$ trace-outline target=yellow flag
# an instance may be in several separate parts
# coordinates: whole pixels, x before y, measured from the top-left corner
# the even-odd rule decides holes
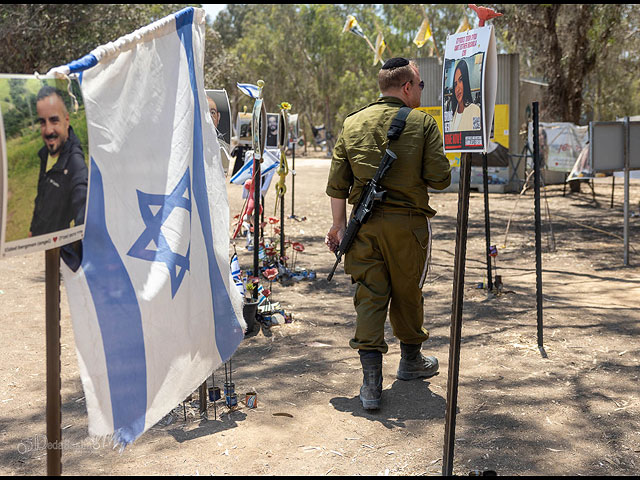
[[[347,19],[342,32],[343,33],[350,31],[352,33],[364,38],[365,36],[360,27],[356,19],[353,15],[348,15]]]
[[[381,64],[385,64],[384,63],[382,59],[382,54],[386,47],[382,33],[378,33],[375,46],[374,67],[379,61]]]
[[[471,28],[467,17],[465,15],[459,27],[455,33],[459,33],[470,30]]]
[[[414,39],[414,43],[420,48],[432,37],[431,29],[427,18],[425,18],[422,23],[419,31]]]

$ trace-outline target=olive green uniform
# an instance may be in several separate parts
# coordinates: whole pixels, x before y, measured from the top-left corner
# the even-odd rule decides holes
[[[394,335],[405,344],[420,344],[428,338],[428,332],[423,327],[423,297],[419,283],[427,257],[429,238],[428,219],[437,213],[429,205],[428,187],[440,190],[449,186],[451,179],[449,162],[443,152],[442,139],[435,120],[429,115],[419,110],[411,110],[400,138],[388,144],[387,133],[392,121],[404,103],[396,97],[381,97],[374,103],[348,116],[334,148],[326,193],[332,198],[347,199],[349,204],[356,204],[364,185],[375,175],[384,150],[389,147],[398,157],[380,183],[387,195],[382,205],[376,207],[367,223],[362,226],[351,248],[345,257],[345,270],[357,285],[354,301],[357,315],[356,334],[349,344],[354,348],[364,350],[377,350],[386,354],[388,347],[384,340],[384,326],[388,309]]]

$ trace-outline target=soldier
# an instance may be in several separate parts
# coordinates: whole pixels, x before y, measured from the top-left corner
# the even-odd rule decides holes
[[[431,377],[438,372],[438,360],[434,357],[421,355],[421,345],[428,337],[428,332],[423,326],[423,306],[422,287],[430,254],[430,219],[437,213],[429,205],[428,187],[441,190],[449,186],[451,179],[449,162],[444,155],[441,136],[436,123],[430,115],[418,110],[411,110],[406,120],[406,125],[400,137],[389,144],[387,134],[392,121],[403,105],[414,109],[420,106],[421,92],[424,86],[416,64],[403,58],[393,58],[385,63],[379,72],[378,81],[382,95],[377,101],[347,117],[334,149],[326,192],[331,198],[333,224],[324,240],[332,252],[336,250],[346,231],[346,203],[356,204],[363,188],[374,175],[386,148],[392,150],[398,157],[380,183],[387,192],[386,200],[374,209],[370,218],[361,228],[351,248],[346,254],[344,268],[357,285],[354,300],[357,317],[356,332],[349,346],[358,350],[363,368],[363,384],[360,390],[360,398],[365,410],[380,408],[382,389],[382,355],[389,350],[383,335],[388,308],[393,333],[401,341],[401,359],[396,378],[403,380]]]

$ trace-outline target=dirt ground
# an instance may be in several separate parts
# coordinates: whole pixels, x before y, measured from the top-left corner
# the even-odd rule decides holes
[[[232,413],[219,401],[215,414],[210,403],[207,420],[199,418],[196,401],[180,406],[123,452],[87,439],[87,417],[64,286],[62,294],[62,380],[63,474],[90,475],[440,475],[442,467],[457,199],[457,192],[433,194],[431,203],[438,212],[434,220],[433,269],[424,287],[426,323],[432,335],[424,350],[440,358],[441,374],[430,379],[405,382],[395,380],[400,347],[387,328],[389,351],[384,360],[383,409],[370,414],[362,410],[358,397],[361,375],[357,353],[347,345],[354,329],[353,288],[341,265],[331,284],[325,280],[334,258],[322,243],[331,221],[324,191],[329,163],[327,158],[296,157],[295,214],[306,221],[286,220],[285,232],[306,247],[297,257],[297,266],[315,271],[318,278],[285,286],[274,284],[272,298],[293,315],[293,323],[263,328],[247,337],[233,357],[233,380],[241,400],[249,390],[258,392],[258,408],[249,410],[243,403]],[[580,193],[563,194],[562,184],[546,189],[557,250],[550,251],[547,236],[543,237],[544,345],[548,358],[543,358],[537,347],[533,194],[494,194],[490,196],[492,244],[498,245],[497,272],[503,278],[503,293],[492,297],[477,286],[486,276],[483,195],[474,191],[471,195],[454,468],[454,474],[466,475],[473,470],[494,470],[500,475],[631,475],[640,473],[640,347],[637,339],[640,334],[640,181],[631,183],[631,266],[623,267],[623,182],[617,181],[614,207],[610,208],[611,180],[596,180],[597,205],[585,184]],[[46,474],[45,427],[44,253],[0,260],[0,475],[39,475]],[[241,186],[228,185],[232,216],[240,211]],[[251,268],[252,258],[241,240],[236,244],[242,268]],[[291,215],[291,177],[287,178],[286,216]],[[274,215],[273,187],[267,198],[267,215]],[[215,372],[216,385],[223,386],[223,367]],[[514,212],[505,246],[506,225]]]

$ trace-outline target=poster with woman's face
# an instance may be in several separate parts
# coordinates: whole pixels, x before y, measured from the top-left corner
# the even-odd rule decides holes
[[[231,143],[231,126],[230,107],[227,92],[224,90],[206,90],[209,112],[218,135],[218,138],[222,140],[228,145]]]
[[[444,148],[446,152],[481,152],[486,149],[489,132],[491,127],[489,119],[493,117],[493,105],[495,101],[495,75],[493,71],[496,67],[494,59],[495,53],[495,41],[492,27],[488,26],[448,36],[446,45],[443,75],[443,112]]]
[[[88,187],[89,167],[88,131],[84,103],[78,81],[72,78],[69,82],[48,77],[23,75],[0,75],[0,185],[0,255],[5,256],[45,250],[62,246],[83,238]]]

